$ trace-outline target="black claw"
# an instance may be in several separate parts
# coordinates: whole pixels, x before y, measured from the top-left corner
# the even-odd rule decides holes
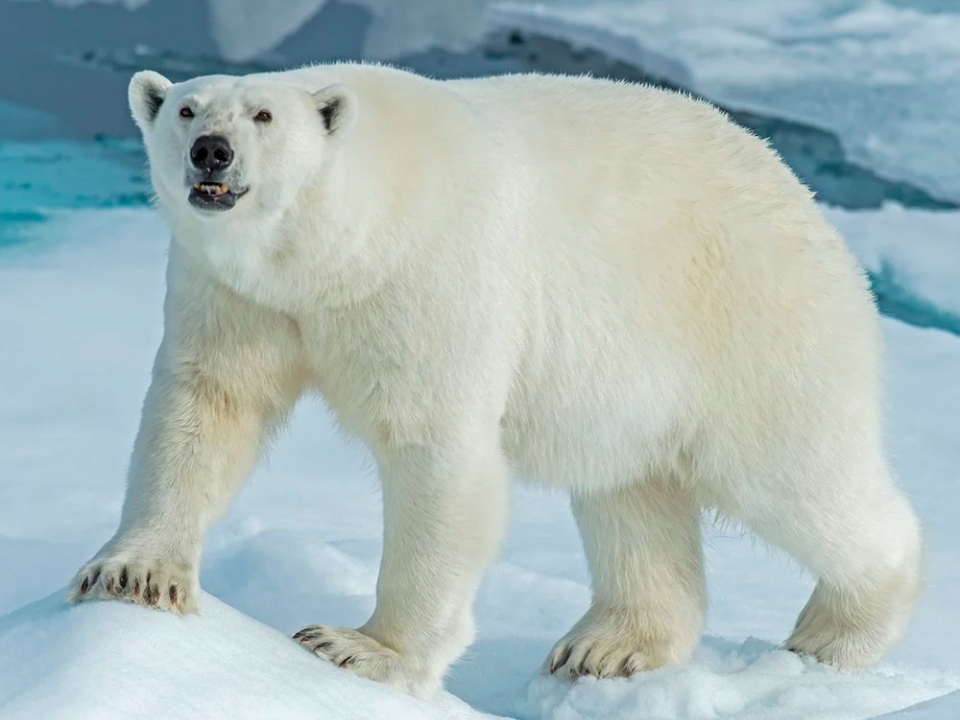
[[[319,628],[313,627],[308,627],[302,629],[295,634],[294,638],[302,640],[306,640],[319,634],[320,632]]]
[[[139,596],[141,591],[140,581],[138,577],[135,581],[134,590],[134,592],[133,590],[135,596]]]
[[[150,590],[150,598],[149,603],[154,606],[159,600],[160,595],[159,588],[158,584],[154,583],[149,586]]]
[[[313,647],[313,651],[316,652],[325,650],[333,645],[332,641],[322,641]]]
[[[550,669],[550,673],[553,674],[566,663],[569,659],[571,652],[570,648],[566,648],[562,654],[558,657],[553,660]]]
[[[178,594],[176,585],[171,585],[168,592],[171,604],[172,605],[176,605],[177,601],[177,594]]]
[[[88,591],[89,587],[88,579],[84,576],[80,589],[80,594],[84,594]]]
[[[345,668],[346,666],[355,662],[355,658],[352,656],[348,656],[337,663],[340,668]]]
[[[126,586],[128,581],[128,576],[127,569],[125,566],[121,571],[120,576],[118,580],[118,587],[120,591],[124,590]]]

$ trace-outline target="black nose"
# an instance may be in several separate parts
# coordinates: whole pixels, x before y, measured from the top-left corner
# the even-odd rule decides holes
[[[234,154],[227,139],[221,136],[205,135],[197,138],[190,151],[190,155],[193,165],[199,169],[210,172],[227,168],[232,161]]]

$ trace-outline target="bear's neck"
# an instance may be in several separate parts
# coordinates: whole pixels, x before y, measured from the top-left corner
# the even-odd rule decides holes
[[[211,277],[253,302],[290,314],[313,313],[324,307],[341,307],[375,295],[386,283],[407,253],[406,236],[383,224],[382,218],[392,216],[390,191],[372,182],[359,182],[342,169],[345,165],[338,162],[310,179],[289,209],[275,213],[248,212],[234,222],[168,215],[174,239]]]

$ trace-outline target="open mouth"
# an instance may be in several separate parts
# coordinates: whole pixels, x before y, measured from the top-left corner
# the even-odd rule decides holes
[[[193,185],[188,198],[190,203],[196,207],[204,209],[225,210],[232,208],[238,199],[246,193],[247,189],[232,190],[227,184],[211,182],[198,182]]]

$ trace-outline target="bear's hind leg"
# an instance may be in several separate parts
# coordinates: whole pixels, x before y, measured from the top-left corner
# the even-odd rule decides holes
[[[920,591],[922,542],[919,525],[909,503],[891,481],[883,460],[868,463],[861,472],[833,479],[812,489],[802,477],[793,479],[792,492],[808,488],[802,497],[781,497],[781,503],[770,503],[767,514],[741,519],[768,541],[787,551],[817,575],[817,585],[784,647],[839,668],[863,668],[876,662],[902,635]]]
[[[653,479],[616,489],[573,494],[572,503],[592,577],[593,601],[585,616],[555,645],[544,665],[544,671],[569,678],[585,675],[601,678],[623,676],[688,659],[700,636],[705,608],[705,590],[700,541],[700,506],[691,491],[674,480]]]

